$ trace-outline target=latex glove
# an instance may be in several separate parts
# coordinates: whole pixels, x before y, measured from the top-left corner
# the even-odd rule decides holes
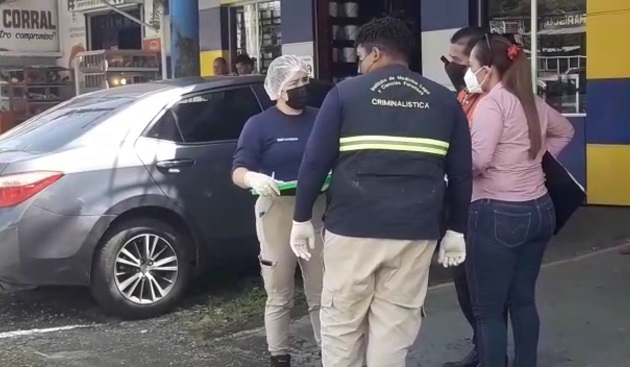
[[[314,227],[310,221],[300,223],[294,221],[293,224],[290,236],[290,245],[292,250],[297,257],[308,261],[312,257],[309,250],[313,250],[315,245],[315,232]]]
[[[256,191],[260,196],[267,197],[279,196],[280,194],[276,181],[271,177],[260,173],[249,171],[244,176],[244,180],[245,184]]]
[[[446,268],[460,265],[465,261],[466,255],[466,249],[464,235],[450,230],[447,230],[445,235],[441,241],[438,256],[438,262]]]

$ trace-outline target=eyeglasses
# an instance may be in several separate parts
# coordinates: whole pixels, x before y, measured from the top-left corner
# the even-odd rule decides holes
[[[483,38],[487,46],[489,51],[490,59],[488,65],[489,67],[493,65],[493,49],[491,43],[491,39],[492,33],[488,32],[487,32],[480,38]]]
[[[509,42],[513,44],[522,46],[524,45],[523,40],[521,35],[517,33],[507,33],[501,34],[497,33],[487,32],[480,39],[484,40],[488,48],[490,55],[490,61],[488,66],[492,66],[493,62],[492,57],[493,59],[492,36],[497,35],[506,38]]]

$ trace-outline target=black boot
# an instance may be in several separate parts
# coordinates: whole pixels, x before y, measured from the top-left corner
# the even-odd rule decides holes
[[[465,357],[461,361],[455,362],[449,362],[444,364],[443,367],[478,367],[480,362],[478,353],[476,349],[474,349]]]
[[[271,367],[290,367],[291,357],[290,355],[282,355],[280,356],[272,356],[271,359]]]

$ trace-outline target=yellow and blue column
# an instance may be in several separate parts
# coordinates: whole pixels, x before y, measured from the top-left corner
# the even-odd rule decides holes
[[[200,19],[200,72],[201,76],[213,76],[213,63],[216,58],[223,57],[230,64],[229,45],[228,12],[228,5],[237,1],[232,0],[207,0],[200,3],[199,17]]]
[[[171,26],[171,75],[176,78],[180,77],[195,76],[199,76],[199,4],[198,0],[171,0],[169,3],[169,11]]]
[[[630,0],[587,0],[587,92],[586,147],[588,204],[630,206],[630,61],[630,48],[624,43],[623,36],[630,34]]]

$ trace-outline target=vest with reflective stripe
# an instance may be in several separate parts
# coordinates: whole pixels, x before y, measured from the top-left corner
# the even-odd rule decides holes
[[[337,234],[353,237],[415,240],[438,239],[444,193],[444,164],[455,122],[455,108],[461,108],[449,90],[404,68],[398,67],[390,67],[344,81],[337,86],[342,104],[342,125],[339,144],[339,157],[333,170],[326,221],[326,229]]]
[[[355,136],[340,139],[340,152],[363,150],[373,149],[378,150],[406,151],[411,152],[417,152],[445,156],[447,152],[449,144],[446,142],[430,139],[392,136]]]

